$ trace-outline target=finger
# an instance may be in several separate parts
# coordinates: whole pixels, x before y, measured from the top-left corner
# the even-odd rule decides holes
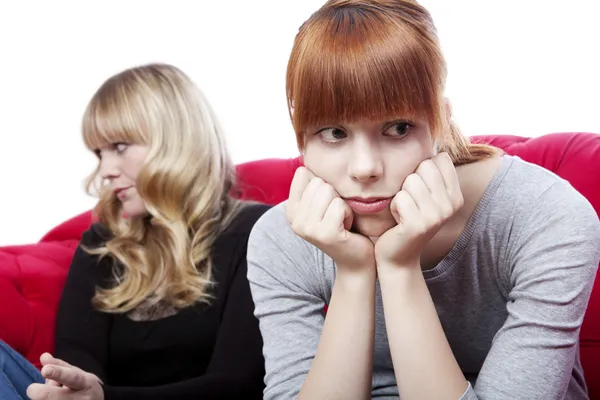
[[[395,219],[398,224],[403,223],[421,214],[414,200],[410,194],[403,190],[398,192],[392,201],[390,208],[391,212]]]
[[[450,194],[460,191],[460,186],[457,174],[456,173],[456,169],[449,155],[445,152],[438,154],[430,159],[436,164],[436,165],[442,177],[445,186]]]
[[[456,169],[450,157],[447,153],[441,153],[431,159],[436,163],[444,181],[449,195],[449,199],[452,206],[453,210],[458,210],[464,205],[464,199],[460,183]]]
[[[402,186],[402,191],[406,191],[412,198],[421,215],[430,216],[437,212],[433,198],[431,193],[421,177],[418,174],[414,173],[408,176]]]
[[[340,197],[338,193],[334,190],[332,186],[319,179],[317,182],[315,190],[309,203],[307,203],[307,210],[318,222],[322,221],[329,207],[333,200]]]
[[[332,227],[334,229],[339,229],[342,225],[345,230],[350,230],[353,222],[353,213],[351,209],[345,201],[339,197],[335,197],[330,203],[324,215],[323,220],[324,225]]]
[[[438,212],[437,214],[429,214],[433,217],[437,216],[446,219],[453,215],[459,204],[452,196],[451,191],[447,188],[440,170],[437,165],[433,160],[426,160],[422,162],[417,170],[417,174],[421,177],[431,194],[432,199]]]
[[[290,188],[289,196],[285,206],[286,217],[291,221],[295,216],[299,202],[307,186],[314,176],[307,168],[303,167],[299,167],[295,172]]]
[[[40,361],[42,365],[43,366],[49,364],[62,366],[66,367],[70,367],[72,366],[68,363],[60,359],[54,357],[49,353],[43,353],[40,357]]]
[[[306,187],[296,208],[295,220],[300,221],[304,224],[316,223],[321,221],[325,212],[327,207],[333,198],[331,191],[328,190],[327,186],[321,178],[315,178],[310,181]]]
[[[53,380],[69,388],[77,391],[86,389],[87,385],[84,373],[82,370],[72,367],[65,367],[54,365],[49,366],[44,366],[41,371],[44,378]]]
[[[26,391],[27,397],[31,400],[51,400],[60,398],[60,393],[64,391],[64,389],[59,387],[53,386],[38,383],[34,383],[29,385]]]
[[[431,158],[422,162],[417,169],[416,172],[422,179],[434,199],[436,200],[448,197],[449,193],[442,175],[436,163]]]
[[[45,382],[45,384],[53,386],[62,387],[62,384],[59,383],[51,379],[46,379]]]

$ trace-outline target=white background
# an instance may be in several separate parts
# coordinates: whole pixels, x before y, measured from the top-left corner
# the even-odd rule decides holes
[[[94,167],[95,159],[83,148],[78,124],[87,102],[99,85],[112,74],[138,64],[157,61],[175,64],[190,75],[205,93],[223,122],[235,163],[268,157],[294,157],[297,152],[286,108],[284,82],[286,63],[297,28],[324,0],[188,0],[140,0],[64,1],[3,1],[0,6],[0,245],[34,242],[55,225],[93,206],[96,200],[85,195],[82,181]],[[466,134],[513,134],[531,136],[560,131],[590,131],[600,133],[600,49],[599,6],[597,0],[502,0],[421,0],[433,14],[449,66],[448,92],[458,121]]]

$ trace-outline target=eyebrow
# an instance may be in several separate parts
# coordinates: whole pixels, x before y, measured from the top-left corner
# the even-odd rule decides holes
[[[412,118],[397,118],[399,119],[395,119],[383,122],[382,125],[383,126],[391,125],[401,123],[409,123],[413,124],[417,122]]]

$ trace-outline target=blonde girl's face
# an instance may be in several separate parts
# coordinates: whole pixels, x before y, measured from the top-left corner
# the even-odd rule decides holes
[[[149,146],[141,144],[131,144],[120,142],[122,143],[112,143],[95,150],[100,162],[99,170],[99,174],[102,179],[106,181],[117,199],[122,203],[122,207],[125,217],[133,217],[145,214],[147,211],[143,201],[139,195],[136,186],[137,178],[147,156],[149,151]]]

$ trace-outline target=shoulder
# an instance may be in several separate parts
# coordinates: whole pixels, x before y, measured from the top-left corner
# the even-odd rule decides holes
[[[80,244],[87,247],[98,247],[103,245],[114,236],[107,227],[103,224],[99,222],[95,222],[85,231],[83,232]]]
[[[274,280],[289,287],[300,288],[309,293],[319,293],[325,298],[330,295],[330,291],[335,275],[335,267],[333,261],[323,252],[318,248],[300,237],[293,231],[285,215],[285,201],[275,206],[262,215],[255,225],[249,238],[247,254],[249,277],[253,282],[265,285],[270,281]]]
[[[547,220],[550,216],[559,217],[568,217],[579,223],[583,221],[592,228],[597,225],[598,217],[590,202],[565,179],[542,167],[525,161],[517,157],[506,156],[504,162],[505,166],[504,171],[500,171],[501,176],[494,194],[493,209],[499,215],[518,217],[521,222],[536,220]]]
[[[91,254],[89,251],[103,246],[112,236],[111,232],[101,223],[93,223],[87,230],[83,232],[80,242],[73,256],[69,270],[69,281],[74,280],[78,281],[77,285],[82,284],[83,279],[91,284],[104,286],[112,283],[113,259],[110,255],[103,257],[96,254]]]
[[[269,210],[272,206],[260,203],[243,202],[240,207],[224,229],[219,235],[214,244],[214,251],[220,253],[241,254],[245,254],[247,247],[250,234],[253,228],[262,215]]]
[[[275,231],[279,233],[283,231],[289,230],[291,233],[291,227],[288,222],[285,215],[285,205],[287,202],[287,200],[283,202],[274,206],[264,213],[260,217],[253,228],[253,231]]]
[[[536,258],[540,265],[552,265],[562,260],[573,265],[577,263],[595,270],[600,260],[600,222],[597,214],[590,202],[566,180],[541,167],[524,161],[518,158],[513,158],[511,167],[507,169],[504,180],[497,190],[498,194],[493,201],[494,206],[490,208],[489,212],[497,231],[506,233],[509,255],[516,265],[521,260]]]
[[[285,248],[287,251],[302,252],[307,251],[312,252],[314,247],[295,234],[286,218],[285,211],[286,200],[270,209],[261,216],[253,227],[250,237],[250,241],[249,248],[259,246],[263,250],[268,247],[273,247],[273,250]]]

